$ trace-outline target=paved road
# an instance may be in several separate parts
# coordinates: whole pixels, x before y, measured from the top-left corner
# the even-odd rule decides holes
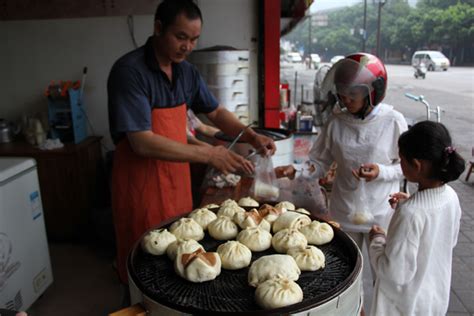
[[[441,114],[441,120],[451,132],[455,145],[466,160],[474,160],[474,68],[452,67],[447,72],[428,72],[426,79],[415,79],[413,75],[413,68],[409,66],[388,65],[389,85],[384,102],[391,104],[407,118],[415,121],[426,119],[426,110],[423,104],[412,100],[405,97],[405,93],[423,95],[432,107],[440,106],[443,110]],[[464,173],[458,180],[450,183],[458,194],[463,212],[458,243],[454,250],[451,292],[448,316],[474,316],[474,173],[466,183]],[[299,105],[301,97],[301,84],[304,88],[303,97],[305,101],[312,100],[312,89],[316,70],[306,70],[303,65],[283,65],[281,72],[281,80],[287,80],[294,90],[295,71],[298,71],[298,92],[296,96]],[[364,282],[365,304],[367,312],[370,305],[372,293],[370,272],[365,264],[364,273]]]

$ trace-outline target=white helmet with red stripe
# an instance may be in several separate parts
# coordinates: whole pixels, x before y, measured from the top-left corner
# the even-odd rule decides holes
[[[365,53],[356,53],[347,56],[333,65],[327,75],[323,83],[323,88],[329,99],[331,95],[335,97],[342,95],[349,96],[354,93],[361,94],[366,97],[366,103],[362,110],[355,115],[363,119],[371,108],[375,106],[381,102],[385,96],[387,84],[387,73],[384,64],[376,56]],[[339,102],[342,107],[345,106]]]

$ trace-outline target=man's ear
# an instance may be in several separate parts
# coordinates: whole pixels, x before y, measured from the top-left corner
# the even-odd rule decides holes
[[[163,32],[162,28],[162,24],[160,20],[155,20],[154,27],[154,35],[156,36],[160,36]]]

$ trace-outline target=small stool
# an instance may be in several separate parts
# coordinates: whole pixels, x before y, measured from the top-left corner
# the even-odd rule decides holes
[[[146,315],[146,311],[144,310],[140,304],[136,304],[131,306],[109,314],[109,316],[144,316]]]
[[[474,160],[472,160],[468,163],[470,164],[469,168],[467,172],[465,181],[467,182],[470,176],[470,175],[473,171],[474,164]]]

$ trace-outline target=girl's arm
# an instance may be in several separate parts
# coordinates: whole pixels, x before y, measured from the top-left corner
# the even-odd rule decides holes
[[[394,286],[406,284],[412,280],[416,272],[417,266],[418,244],[416,234],[416,223],[412,223],[412,217],[400,216],[400,210],[397,210],[393,217],[388,230],[388,236],[386,237],[382,234],[373,234],[373,238],[369,247],[370,260],[378,278],[391,282]]]

